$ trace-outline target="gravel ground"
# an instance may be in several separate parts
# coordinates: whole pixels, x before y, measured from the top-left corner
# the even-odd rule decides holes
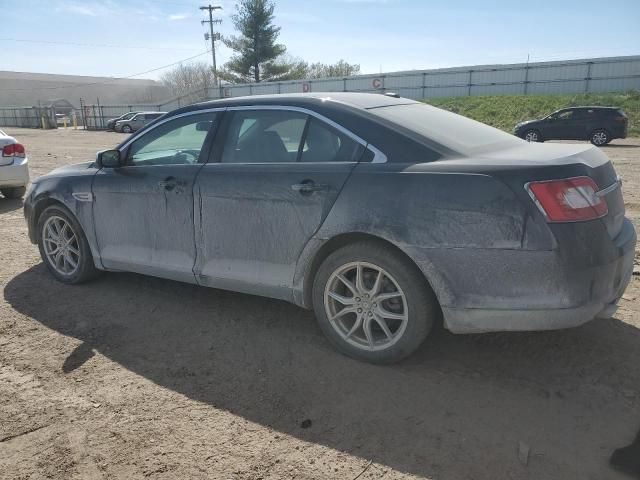
[[[421,478],[434,479],[625,479],[607,466],[611,451],[631,443],[640,426],[640,277],[635,275],[615,317],[566,331],[455,336],[444,331],[435,332],[417,354],[396,366],[382,367],[358,363],[334,352],[318,330],[312,314],[287,303],[130,274],[108,274],[91,283],[72,287],[56,283],[41,264],[36,247],[29,243],[20,202],[0,199],[0,468],[0,478],[100,479],[104,478],[337,479]],[[96,150],[116,145],[125,135],[104,132],[8,130],[27,146],[33,178],[58,166],[92,159]],[[640,139],[627,139],[605,148],[623,179],[628,215],[640,226]]]

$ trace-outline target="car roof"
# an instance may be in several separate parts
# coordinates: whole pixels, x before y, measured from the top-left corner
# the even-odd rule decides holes
[[[566,110],[587,109],[600,109],[613,110],[617,110],[621,109],[621,107],[601,106],[576,106],[574,107],[568,107],[561,110]]]
[[[237,106],[286,104],[303,106],[306,105],[316,105],[327,102],[331,102],[335,104],[340,104],[354,108],[363,109],[369,109],[395,105],[410,104],[419,102],[405,98],[391,96],[375,93],[331,92],[315,92],[310,93],[259,95],[228,98],[210,101],[196,104],[197,108],[210,107],[224,107]]]

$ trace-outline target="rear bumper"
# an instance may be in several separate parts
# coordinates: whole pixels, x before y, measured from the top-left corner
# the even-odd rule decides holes
[[[446,328],[455,333],[477,333],[495,331],[524,331],[560,329],[577,326],[596,318],[611,317],[616,310],[616,305],[630,281],[632,275],[636,237],[634,226],[625,218],[622,230],[611,246],[616,254],[605,263],[585,267],[578,264],[569,265],[557,251],[489,250],[468,249],[450,250],[442,254],[434,252],[419,252],[429,256],[429,261],[417,262],[430,280],[441,304]]]
[[[29,182],[28,160],[25,158],[23,159],[16,159],[12,164],[0,166],[0,188],[17,187],[21,187],[26,186]]]

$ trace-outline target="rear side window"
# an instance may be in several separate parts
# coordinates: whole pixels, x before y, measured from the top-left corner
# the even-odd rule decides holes
[[[364,149],[362,145],[343,133],[336,130],[330,126],[318,119],[310,117],[303,149],[301,155],[301,162],[355,162],[361,157]]]
[[[234,112],[227,132],[221,162],[226,163],[277,163],[296,162],[307,119],[307,115],[297,112],[282,110],[258,110],[254,111],[238,111]]]
[[[221,163],[287,163],[294,162],[317,163],[340,162],[357,162],[365,150],[364,146],[346,134],[319,119],[301,112],[284,110],[258,110],[254,111],[235,111],[229,123],[221,159]]]

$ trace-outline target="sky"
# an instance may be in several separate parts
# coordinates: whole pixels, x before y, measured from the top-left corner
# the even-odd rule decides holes
[[[279,41],[285,45],[289,54],[313,62],[333,63],[341,59],[360,65],[362,73],[372,73],[473,65],[538,61],[640,54],[640,0],[538,0],[534,2],[491,0],[422,1],[417,0],[275,0],[275,22],[281,29]],[[157,68],[200,55],[183,63],[198,61],[211,62],[210,45],[203,37],[209,26],[200,24],[206,13],[198,9],[204,0],[0,0],[0,70],[117,77],[130,76],[157,79],[165,70]],[[224,36],[235,33],[230,16],[235,12],[236,0],[217,0],[214,4],[224,7],[215,14],[223,22],[215,28]],[[218,65],[223,64],[233,53],[217,42]]]

